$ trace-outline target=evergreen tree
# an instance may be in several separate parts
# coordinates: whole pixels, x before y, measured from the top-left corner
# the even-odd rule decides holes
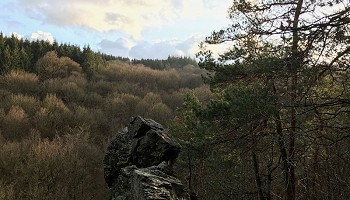
[[[30,55],[28,55],[27,51],[23,48],[22,47],[19,53],[19,59],[20,57],[19,65],[19,69],[26,71],[30,71],[30,63],[31,65],[30,61],[31,59]]]
[[[4,50],[3,55],[2,62],[3,60],[1,72],[4,73],[8,71],[12,66],[12,57],[11,50],[9,45],[6,45]]]
[[[200,66],[210,71],[206,79],[215,90],[220,92],[221,96],[220,100],[213,102],[207,111],[210,120],[223,124],[229,124],[226,130],[234,133],[238,128],[251,135],[248,145],[252,151],[252,156],[255,178],[259,199],[271,199],[271,185],[272,169],[279,166],[274,157],[267,157],[268,161],[259,161],[257,154],[259,148],[267,149],[275,155],[274,141],[278,142],[279,154],[283,176],[284,192],[283,197],[288,200],[293,200],[307,194],[302,194],[302,189],[297,190],[297,182],[303,179],[296,176],[300,171],[298,158],[306,158],[307,153],[302,150],[310,148],[306,137],[315,137],[320,133],[304,121],[310,121],[315,117],[313,111],[327,107],[327,112],[332,113],[333,119],[340,117],[338,107],[347,110],[348,103],[336,101],[345,96],[328,96],[322,100],[313,98],[312,88],[317,88],[320,81],[328,76],[337,77],[332,80],[334,84],[339,85],[346,80],[341,77],[348,72],[350,51],[349,40],[349,17],[350,11],[348,3],[337,1],[306,1],[302,0],[294,1],[285,0],[281,1],[235,1],[229,11],[229,16],[232,21],[232,25],[226,29],[215,32],[206,39],[206,44],[202,44],[202,50],[198,55],[201,60]],[[215,61],[211,51],[207,49],[205,45],[230,43],[232,47]],[[261,170],[261,164],[266,165],[268,175],[266,181],[262,181]],[[337,136],[339,140],[348,136],[347,132]],[[317,113],[321,118],[325,118],[327,114],[323,113]],[[339,125],[347,130],[347,122]],[[329,126],[329,131],[334,131],[338,128]],[[328,105],[332,99],[334,104]],[[266,147],[260,145],[272,144]],[[271,138],[268,133],[272,133]]]
[[[86,74],[88,79],[90,80],[93,76],[94,72],[94,68],[95,64],[93,53],[89,46],[83,48],[81,63],[81,66],[83,70]]]

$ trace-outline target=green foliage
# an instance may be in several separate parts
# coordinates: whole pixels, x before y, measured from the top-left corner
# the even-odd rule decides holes
[[[202,111],[202,104],[193,93],[188,93],[181,107],[177,110],[176,115],[170,127],[170,131],[180,142],[183,147],[183,150],[178,160],[177,167],[185,170],[180,170],[179,176],[183,177],[183,180],[187,180],[191,192],[196,192],[200,198],[205,198],[205,187],[204,183],[211,184],[213,180],[209,180],[207,174],[204,173],[204,166],[210,156],[212,146],[209,144],[212,142],[213,130],[212,132],[213,127],[211,125],[200,120],[199,116]]]
[[[35,66],[39,58],[40,58],[50,51],[56,51],[59,57],[68,57],[81,65],[88,78],[91,78],[93,74],[93,70],[102,64],[106,61],[112,60],[116,60],[129,61],[129,59],[100,53],[93,52],[89,47],[84,47],[82,51],[78,46],[67,44],[58,44],[56,41],[52,44],[46,41],[33,41],[18,39],[13,35],[10,37],[6,37],[1,32],[0,41],[0,73],[3,74],[11,70],[23,70],[29,72],[35,72]]]
[[[349,198],[349,193],[343,190],[331,189],[333,185],[349,185],[348,179],[342,180],[338,179],[331,183],[324,177],[315,174],[327,175],[329,170],[326,166],[330,157],[339,156],[334,162],[339,163],[339,168],[332,172],[341,177],[349,177],[348,165],[342,161],[349,159],[349,152],[342,149],[348,143],[349,131],[348,115],[349,111],[348,90],[350,49],[349,44],[349,8],[339,1],[249,1],[234,1],[229,11],[229,16],[232,22],[228,28],[213,32],[201,46],[201,50],[198,54],[201,68],[208,70],[205,80],[217,94],[217,98],[203,108],[204,121],[209,121],[220,128],[215,139],[220,139],[225,145],[219,150],[229,150],[233,145],[232,154],[237,155],[236,159],[250,167],[242,168],[237,176],[249,178],[242,182],[247,191],[241,190],[239,185],[233,185],[232,191],[239,191],[238,196],[231,196],[230,199],[240,199],[244,193],[250,193],[252,199],[273,199],[275,194],[279,198],[290,200],[299,199],[329,199],[336,198],[345,199]],[[209,47],[213,44],[226,44],[230,47],[215,59]],[[316,12],[324,9],[330,12]],[[337,152],[343,151],[341,157]]]
[[[93,76],[96,70],[98,70],[100,64],[101,64],[104,62],[101,56],[101,55],[96,54],[91,50],[89,46],[88,47],[84,47],[81,58],[81,64],[84,71],[88,78],[89,79],[91,79]]]
[[[248,86],[242,85],[237,84],[226,89],[223,93],[218,100],[212,101],[208,106],[207,110],[205,111],[207,116],[212,120],[214,118],[217,122],[228,123],[235,126],[261,120],[261,119],[266,118],[274,114],[274,96],[270,93],[269,88],[258,85],[253,84]]]
[[[141,60],[134,59],[131,61],[135,64],[141,64],[148,67],[159,70],[162,70],[166,68],[182,68],[188,65],[190,65],[197,66],[197,62],[193,59],[189,57],[179,57],[169,56],[166,60],[152,59],[139,59]]]

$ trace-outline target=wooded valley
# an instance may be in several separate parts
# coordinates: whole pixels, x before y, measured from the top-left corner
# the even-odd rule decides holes
[[[241,1],[233,1],[228,13],[232,23],[228,28],[213,32],[202,44],[197,56],[199,63],[188,57],[170,57],[164,60],[141,59],[133,60],[94,52],[87,46],[81,50],[78,46],[39,41],[33,42],[0,35],[0,175],[0,199],[108,199],[108,189],[104,182],[102,161],[109,140],[128,123],[129,117],[137,115],[152,119],[164,125],[168,133],[181,143],[183,150],[175,166],[176,175],[201,199],[213,200],[232,199],[287,199],[350,199],[350,52],[350,5],[348,1],[273,1]],[[229,45],[227,51],[219,55],[214,55],[209,45]]]
[[[204,73],[193,60],[188,58],[170,58],[166,60],[152,60],[160,66],[168,66],[161,69],[153,69],[142,64],[143,60],[133,62],[124,58],[110,57],[85,49],[81,52],[76,46],[64,45],[55,46],[41,41],[31,42],[20,40],[13,37],[1,37],[1,58],[2,56],[0,83],[0,129],[1,133],[0,146],[0,171],[1,175],[0,184],[0,199],[108,199],[108,190],[103,178],[103,167],[102,162],[109,139],[115,136],[129,121],[130,117],[138,115],[154,119],[165,125],[169,125],[175,114],[176,108],[180,106],[187,93],[195,93],[203,102],[208,102],[213,96],[208,87],[204,85],[200,75]],[[21,60],[36,60],[23,64],[19,64]],[[36,51],[35,46],[40,46],[41,51]],[[17,51],[22,52],[19,56],[15,57]],[[7,53],[12,56],[6,57]],[[74,56],[74,52],[79,56]]]

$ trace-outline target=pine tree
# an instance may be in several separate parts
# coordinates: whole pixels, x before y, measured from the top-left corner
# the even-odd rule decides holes
[[[328,97],[318,102],[313,101],[312,88],[317,87],[321,80],[328,75],[335,77],[333,80],[335,84],[339,84],[347,79],[341,80],[340,71],[348,73],[350,50],[349,16],[350,9],[348,4],[338,1],[291,1],[287,0],[279,1],[235,1],[229,11],[229,16],[232,21],[232,25],[226,29],[214,32],[211,36],[206,39],[206,44],[202,44],[202,50],[198,55],[201,60],[200,66],[210,71],[206,79],[214,90],[221,92],[222,98],[211,105],[211,120],[230,124],[229,130],[233,131],[237,127],[246,126],[245,131],[261,132],[260,129],[273,132],[274,140],[278,142],[284,186],[284,197],[288,200],[295,200],[298,195],[296,191],[298,178],[296,174],[298,163],[297,158],[306,156],[301,149],[310,147],[296,145],[301,143],[306,144],[305,137],[310,137],[310,134],[320,134],[303,122],[310,120],[310,116],[315,109],[322,107],[333,108],[332,114],[336,119],[339,115],[338,106],[345,108],[347,104],[336,101],[331,107],[328,103],[333,99],[339,99],[339,96]],[[215,60],[212,53],[206,46],[212,44],[221,44],[226,43],[231,44],[231,48]],[[255,167],[256,183],[260,199],[271,198],[269,190],[265,195],[261,188],[260,168]],[[257,145],[251,144],[251,148],[266,143],[265,135],[256,134],[253,138]],[[245,95],[246,102],[237,100]],[[265,104],[259,104],[259,99],[265,99]],[[339,125],[347,130],[347,123]],[[337,139],[347,137],[346,132]],[[266,94],[259,95],[260,91],[266,91]],[[330,12],[319,12],[324,9]],[[272,108],[270,112],[266,106]],[[273,146],[268,147],[272,150]]]
[[[11,50],[9,45],[6,45],[3,53],[3,59],[2,57],[3,62],[2,69],[1,68],[1,73],[5,73],[6,72],[10,69],[11,69],[12,65],[12,57]]]

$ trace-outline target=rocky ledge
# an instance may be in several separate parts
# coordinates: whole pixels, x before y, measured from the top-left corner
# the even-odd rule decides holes
[[[173,165],[181,149],[179,144],[165,134],[162,125],[150,119],[145,119],[139,116],[132,118],[128,126],[124,128],[120,134],[115,139],[111,141],[104,159],[104,172],[106,182],[111,192],[113,200],[189,200],[190,197],[180,180],[173,176]]]

